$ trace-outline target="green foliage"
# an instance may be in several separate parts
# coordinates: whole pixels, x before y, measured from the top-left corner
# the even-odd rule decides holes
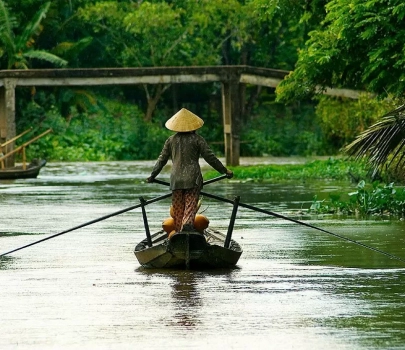
[[[393,108],[393,101],[389,100],[379,100],[369,94],[361,94],[357,100],[331,97],[327,96],[322,96],[318,98],[319,102],[316,108],[316,114],[318,123],[322,131],[322,135],[328,140],[328,144],[333,145],[336,150],[350,142],[359,134],[374,123],[383,115]]]
[[[96,1],[79,8],[77,12],[82,23],[95,39],[90,49],[97,52],[102,49],[92,62],[93,67],[108,62],[110,66],[133,66],[137,67],[166,66],[214,65],[223,64],[244,64],[284,69],[291,69],[296,59],[298,46],[303,44],[303,27],[299,22],[299,11],[289,11],[290,7],[297,9],[286,1],[275,1],[268,3],[258,0],[243,2],[235,0],[205,1],[184,0],[175,2],[169,1],[116,2],[110,1]],[[156,103],[166,89],[153,91],[151,87],[144,85],[145,99],[148,105],[146,119],[150,118]]]
[[[105,109],[102,103],[94,93],[89,90],[81,89],[59,88],[56,91],[55,96],[57,100],[57,106],[58,106],[62,116],[66,118],[69,121],[72,117],[72,113],[76,110],[80,113],[85,113],[89,114],[96,113],[100,109]]]
[[[119,160],[132,160],[153,159],[157,157],[166,139],[170,133],[159,125],[148,124],[143,120],[141,112],[134,106],[115,102],[105,101],[106,110],[100,110],[94,114],[81,113],[76,112],[70,122],[60,116],[55,107],[46,112],[40,123],[40,128],[52,128],[54,132],[32,144],[27,149],[27,157],[31,159],[40,157],[52,161],[96,161]],[[32,115],[34,120],[36,115],[42,115],[40,106],[32,104],[26,115]]]
[[[42,61],[45,61],[57,66],[65,66],[68,62],[49,52],[42,50],[37,50],[33,48],[36,39],[42,31],[41,22],[45,17],[50,5],[50,2],[45,3],[26,25],[18,36],[13,31],[17,24],[15,17],[11,15],[3,0],[0,0],[0,44],[2,44],[2,55],[6,62],[5,64],[0,61],[0,68],[3,64],[5,69],[28,69],[30,65],[30,60],[34,59]]]
[[[71,41],[66,41],[59,43],[51,50],[53,54],[66,58],[69,62],[73,62],[82,52],[84,50],[92,43],[93,39],[92,37],[85,37],[75,42]]]
[[[290,84],[290,77],[277,91],[285,91],[292,96],[304,96],[322,86],[347,86],[355,88],[368,88],[375,81],[402,84],[403,69],[403,30],[404,6],[399,0],[386,1],[317,0],[313,1],[291,0],[230,0],[208,1],[183,0],[173,1],[115,1],[85,0],[45,2],[41,0],[0,0],[0,67],[6,68],[9,64],[24,68],[30,65],[40,69],[59,62],[55,55],[69,61],[70,67],[111,67],[136,66],[244,64],[289,70],[293,68],[301,51],[299,61],[293,74],[296,84]],[[274,101],[275,97],[265,89],[259,95],[257,87],[246,86],[246,95],[241,95],[241,105],[246,112],[241,130],[241,152],[242,156],[336,154],[339,148],[375,120],[375,116],[387,111],[387,103],[361,97],[358,102],[326,98],[321,99],[314,115],[313,105],[306,103],[286,107]],[[54,119],[60,123],[60,133],[75,127],[75,132],[66,144],[62,140],[57,144],[72,147],[86,137],[90,146],[81,146],[83,150],[72,158],[111,159],[115,157],[128,159],[131,149],[155,159],[157,146],[147,141],[142,146],[136,142],[128,146],[130,135],[119,135],[121,129],[110,126],[110,140],[115,146],[107,145],[108,132],[91,135],[87,128],[103,129],[103,125],[97,125],[96,119],[110,118],[98,100],[101,95],[99,88],[93,93],[79,89],[38,89],[35,96],[19,87],[17,102],[17,128],[22,130],[31,125],[42,126]],[[140,121],[124,117],[115,122],[160,141],[165,139],[160,128],[164,119],[173,112],[174,107],[191,105],[205,117],[212,118],[206,122],[213,128],[201,131],[213,146],[217,154],[223,153],[220,99],[221,84],[196,84],[180,90],[154,85],[114,87],[104,93],[111,101],[118,98],[125,104],[135,104],[145,112],[155,111],[152,122],[143,132]],[[86,147],[104,149],[91,155]],[[55,155],[55,159],[70,159],[67,151],[63,156]],[[59,133],[46,138],[62,137]],[[85,125],[85,117],[92,121]],[[310,38],[304,51],[305,41]],[[60,119],[60,113],[66,120]]]
[[[328,160],[317,160],[308,162],[303,164],[269,165],[245,166],[231,167],[235,175],[234,180],[245,181],[268,182],[279,181],[321,179],[328,179],[339,180],[348,179],[350,174],[356,174],[360,177],[365,177],[367,172],[363,164],[352,162],[342,159],[329,158]],[[218,175],[215,171],[208,171],[204,176],[208,178],[212,178]]]
[[[388,169],[403,169],[405,162],[404,152],[405,140],[404,136],[405,132],[404,122],[405,120],[405,104],[386,114],[376,123],[363,132],[350,144],[345,147],[344,151],[357,159],[367,158],[368,162],[373,169],[373,173],[382,172]]]
[[[267,155],[278,156],[301,155],[328,155],[336,153],[337,149],[330,149],[325,146],[325,142],[316,123],[314,123],[314,110],[312,105],[308,104],[295,107],[287,107],[281,104],[274,102],[274,96],[269,95],[267,99],[261,100],[261,106],[255,110],[255,115],[246,123],[241,133],[241,156],[258,156]]]
[[[349,215],[355,215],[364,218],[374,215],[386,215],[398,217],[405,217],[405,188],[395,188],[394,183],[384,184],[374,182],[370,185],[366,185],[365,180],[359,182],[355,191],[348,194],[348,200],[341,200],[341,195],[335,194],[330,196],[330,201],[318,201],[316,196],[308,212],[317,213],[325,213]]]
[[[392,0],[388,1],[376,0],[332,0],[325,5],[327,13],[321,27],[309,33],[310,37],[306,44],[305,49],[301,51],[295,68],[288,78],[277,87],[278,98],[287,101],[298,99],[317,93],[328,87],[346,87],[374,92],[381,96],[391,94],[395,97],[401,97],[405,91],[405,59],[403,53],[405,39],[404,5],[402,0]]]
[[[126,58],[124,64],[131,66],[135,66],[140,64],[143,66],[165,66],[176,65],[180,62],[188,63],[187,57],[181,53],[185,51],[184,44],[188,45],[182,36],[187,34],[187,27],[183,27],[181,19],[181,11],[176,11],[168,4],[164,2],[158,3],[142,2],[138,7],[126,15],[123,19],[123,23],[126,31],[132,35],[137,43],[144,43],[141,45],[127,46],[125,54]]]

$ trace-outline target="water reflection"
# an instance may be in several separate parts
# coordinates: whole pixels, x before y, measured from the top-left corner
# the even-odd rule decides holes
[[[0,258],[0,270],[4,270],[8,268],[11,264],[11,263],[13,260],[13,258],[5,256],[1,257]]]
[[[177,332],[181,329],[190,330],[198,327],[201,323],[201,315],[203,304],[203,298],[200,293],[201,286],[206,283],[205,279],[210,277],[210,272],[187,271],[183,269],[165,270],[155,270],[145,269],[141,267],[135,271],[148,277],[163,278],[167,279],[167,283],[170,287],[170,291],[164,297],[172,312],[165,320],[162,324]],[[227,270],[223,274],[229,274],[231,270]],[[222,272],[211,272],[217,275]]]
[[[176,326],[183,327],[187,329],[195,328],[199,322],[199,317],[198,317],[202,303],[198,288],[198,281],[194,273],[189,271],[179,271],[172,275],[173,280],[172,285],[171,300],[174,305],[175,312],[173,318]]]
[[[160,270],[156,269],[152,270],[141,267],[135,271],[149,278],[165,278],[170,287],[170,291],[161,297],[166,298],[166,303],[172,305],[173,314],[168,317],[163,324],[169,327],[190,329],[196,327],[199,322],[199,309],[202,305],[202,300],[199,291],[199,285],[205,277],[205,275],[194,271],[180,270]]]

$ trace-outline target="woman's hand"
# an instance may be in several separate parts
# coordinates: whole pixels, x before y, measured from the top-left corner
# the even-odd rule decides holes
[[[150,183],[154,182],[154,177],[151,176],[147,178],[147,182]]]
[[[227,170],[226,174],[227,178],[232,178],[234,174],[232,173],[234,172],[228,169]]]

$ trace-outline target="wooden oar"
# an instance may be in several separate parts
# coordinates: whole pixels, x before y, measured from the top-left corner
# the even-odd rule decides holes
[[[349,238],[340,235],[307,223],[285,216],[268,210],[263,209],[247,204],[239,202],[239,206],[259,212],[276,217],[290,221],[311,228],[315,229],[336,237],[366,248],[384,255],[388,257],[405,263],[405,259],[403,259],[374,247],[365,244]],[[201,192],[201,194],[207,197],[211,198],[232,204],[234,203],[234,201],[215,195],[205,192]]]
[[[5,256],[12,253],[17,251],[45,241],[56,237],[64,234],[78,229],[107,219],[121,214],[141,207],[145,205],[153,203],[166,198],[171,197],[172,193],[170,193],[143,202],[143,203],[126,208],[104,216],[90,221],[72,228],[50,236],[34,242],[12,250],[7,252],[0,255],[0,257]]]
[[[366,248],[384,255],[388,257],[405,263],[405,259],[404,259],[383,251],[379,249],[346,237],[340,235],[326,230],[304,222],[267,210],[263,209],[247,204],[239,202],[238,204],[239,206],[269,215],[290,221],[311,228],[315,229],[336,237]],[[215,195],[205,192],[201,191],[201,194],[207,197],[211,198],[228,203],[233,204],[235,202],[226,198]],[[158,180],[155,180],[155,182],[168,186],[169,184],[166,182]]]

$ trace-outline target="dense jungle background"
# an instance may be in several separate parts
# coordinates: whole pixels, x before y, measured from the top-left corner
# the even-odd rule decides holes
[[[405,43],[405,6],[401,1],[295,0],[235,0],[117,1],[71,0],[45,2],[41,0],[0,0],[0,69],[177,66],[216,65],[247,65],[292,71],[290,75],[275,89],[247,85],[240,93],[243,109],[243,124],[241,136],[241,156],[334,155],[361,133],[402,102],[405,81],[403,48]],[[223,153],[223,138],[220,84],[140,86],[72,89],[66,88],[17,88],[17,134],[33,126],[33,134],[51,127],[55,131],[28,147],[28,156],[64,161],[152,159],[157,157],[169,132],[163,127],[165,121],[182,107],[188,108],[203,118],[209,127],[200,130],[219,156]],[[348,88],[362,91],[359,99],[335,98],[321,94],[326,87]],[[33,136],[28,133],[19,143]]]

